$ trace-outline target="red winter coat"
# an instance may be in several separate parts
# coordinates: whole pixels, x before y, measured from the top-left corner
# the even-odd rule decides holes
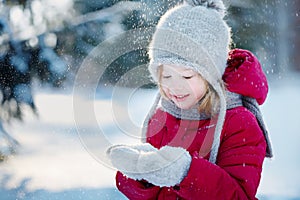
[[[262,166],[266,150],[266,144],[264,136],[260,128],[254,115],[244,107],[237,107],[227,111],[221,136],[221,140],[216,164],[208,163],[209,151],[212,140],[211,136],[214,131],[214,120],[181,120],[159,109],[155,113],[150,120],[147,133],[147,141],[155,147],[159,148],[165,145],[178,146],[186,148],[190,153],[192,157],[192,161],[187,175],[180,184],[173,187],[160,187],[151,185],[141,181],[136,181],[126,177],[122,173],[117,172],[116,179],[116,183],[119,190],[131,200],[152,200],[156,199],[163,200],[190,199],[201,200],[205,199],[210,200],[222,200],[255,199],[256,192],[261,178]],[[227,69],[224,74],[223,78],[227,85],[228,90],[255,98],[256,98],[259,104],[263,103],[266,97],[268,89],[266,78],[256,58],[248,51],[236,49],[230,52]]]

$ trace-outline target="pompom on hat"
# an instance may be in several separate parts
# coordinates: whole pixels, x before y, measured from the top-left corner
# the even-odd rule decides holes
[[[158,82],[158,67],[165,64],[172,65],[177,65],[192,69],[200,74],[203,78],[207,80],[219,96],[219,107],[218,118],[215,130],[213,143],[210,154],[210,162],[215,163],[218,152],[220,141],[220,137],[225,117],[226,109],[226,96],[222,87],[222,75],[225,70],[229,51],[229,47],[231,40],[231,32],[229,27],[224,20],[225,10],[225,6],[221,0],[186,0],[184,3],[173,8],[166,12],[161,18],[157,26],[149,47],[149,55],[150,61],[148,69],[154,81]],[[149,120],[153,114],[161,97],[159,94],[144,123],[144,135]]]

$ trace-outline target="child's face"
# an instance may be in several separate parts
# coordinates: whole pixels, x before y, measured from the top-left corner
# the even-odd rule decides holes
[[[180,66],[170,65],[163,65],[160,76],[160,82],[162,91],[164,92],[168,99],[173,101],[179,108],[184,109],[188,109],[192,107],[197,104],[202,97],[206,94],[207,90],[207,82],[196,72],[190,69],[185,68]]]

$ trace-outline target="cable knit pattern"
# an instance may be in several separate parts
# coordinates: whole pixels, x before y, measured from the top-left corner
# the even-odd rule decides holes
[[[197,71],[205,78],[210,74],[212,78],[210,79],[220,80],[225,69],[229,50],[230,36],[230,29],[226,23],[216,10],[200,6],[193,7],[188,4],[183,4],[168,11],[161,19],[157,26],[157,28],[149,47],[149,53],[150,61],[149,70],[155,82],[157,79],[157,70],[159,65],[164,64],[174,64],[187,66]]]

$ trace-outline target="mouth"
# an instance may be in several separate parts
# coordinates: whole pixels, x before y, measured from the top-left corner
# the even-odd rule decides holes
[[[190,94],[187,94],[183,95],[172,95],[175,100],[179,102],[181,102],[185,100],[189,95]]]

